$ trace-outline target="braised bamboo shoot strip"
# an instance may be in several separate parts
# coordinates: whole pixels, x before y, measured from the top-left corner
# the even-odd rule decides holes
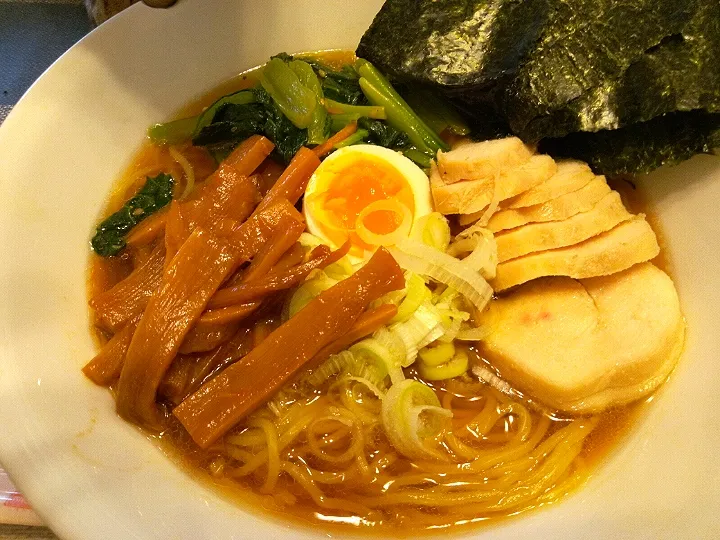
[[[239,145],[232,152],[222,163],[233,166],[240,175],[249,176],[255,172],[256,170],[271,153],[275,146],[268,138],[258,135],[253,135],[246,139]]]
[[[340,352],[346,349],[356,342],[374,333],[375,331],[384,326],[397,314],[398,310],[397,306],[390,304],[383,304],[375,308],[369,310],[362,314],[348,332],[323,348],[313,359],[313,364],[318,365],[332,355]]]
[[[299,221],[303,218],[287,201],[280,201],[247,221],[228,236],[222,236],[197,228],[185,242],[164,273],[160,286],[151,299],[141,319],[129,348],[118,386],[117,405],[119,414],[127,419],[156,430],[160,424],[155,399],[157,389],[186,335],[205,309],[207,302],[225,280],[239,265],[253,257],[278,228],[286,227],[292,220]]]
[[[286,199],[292,204],[296,203],[304,193],[310,178],[320,164],[320,158],[312,151],[305,147],[301,147],[283,173],[259,204],[256,210],[258,212],[280,199]]]
[[[165,252],[161,246],[152,251],[150,257],[127,277],[108,290],[95,296],[89,303],[101,325],[109,330],[116,331],[133,318],[141,314],[145,308],[150,297],[161,282]]]
[[[225,325],[239,322],[247,318],[257,310],[262,304],[262,299],[249,302],[216,309],[212,309],[204,312],[197,323],[203,325]]]
[[[168,211],[164,209],[152,215],[143,221],[134,228],[126,238],[126,245],[133,247],[138,247],[150,244],[164,232]]]
[[[404,287],[404,277],[398,265],[385,249],[380,248],[364,267],[348,278],[338,283],[315,298],[302,310],[272,333],[258,346],[240,361],[225,370],[184,401],[173,412],[200,446],[206,448],[279,389],[287,380],[327,345],[347,332],[371,302],[386,293]]]
[[[297,221],[292,221],[283,230],[278,229],[253,259],[241,278],[241,283],[247,283],[267,274],[293,245],[297,242],[305,227],[304,223]],[[198,325],[211,325],[233,324],[245,319],[257,310],[262,303],[262,299],[243,304],[207,311],[199,318]]]
[[[190,330],[183,341],[179,351],[180,354],[204,353],[210,351],[227,342],[238,331],[240,324],[225,325],[207,324],[198,321]]]
[[[270,293],[288,289],[301,282],[312,270],[325,267],[336,262],[348,252],[350,245],[349,241],[340,249],[332,252],[328,246],[322,245],[315,248],[308,261],[291,268],[278,271],[275,268],[265,276],[253,281],[222,289],[216,293],[208,304],[210,308],[219,308],[248,302],[264,296]]]
[[[184,398],[196,390],[208,378],[248,353],[252,348],[253,338],[251,328],[243,327],[236,331],[230,340],[208,352],[197,355],[181,355],[176,358],[167,372],[159,389],[159,394],[176,405],[180,404]]]
[[[126,354],[139,320],[139,314],[135,319],[128,321],[101,349],[98,353],[83,369],[83,373],[96,384],[103,386],[107,386],[113,383],[120,375]]]
[[[272,238],[268,241],[253,259],[242,278],[241,283],[246,283],[251,282],[267,275],[271,270],[291,247],[296,243],[304,231],[305,227],[304,223],[300,222],[291,222],[288,228],[276,231]]]

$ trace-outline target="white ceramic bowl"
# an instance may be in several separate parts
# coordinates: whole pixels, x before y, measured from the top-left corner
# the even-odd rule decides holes
[[[0,130],[0,459],[44,520],[62,537],[117,539],[138,538],[306,538],[326,536],[320,531],[268,519],[226,501],[179,470],[136,429],[117,418],[109,393],[86,380],[78,370],[94,353],[88,327],[85,280],[89,236],[113,181],[134,154],[149,123],[170,118],[175,110],[238,72],[264,62],[271,53],[354,47],[382,2],[377,0],[348,3],[337,0],[246,0],[183,0],[166,12],[137,5],[96,30],[62,57],[29,91]],[[660,216],[689,329],[687,348],[678,368],[626,442],[617,449],[586,486],[560,505],[469,534],[497,538],[713,538],[720,535],[720,344],[718,328],[720,297],[720,159],[703,155],[677,168],[661,171],[642,182]]]

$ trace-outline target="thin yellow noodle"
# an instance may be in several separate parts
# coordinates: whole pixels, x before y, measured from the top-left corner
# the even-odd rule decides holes
[[[354,502],[340,499],[327,497],[315,484],[312,479],[306,471],[288,461],[281,461],[281,470],[291,476],[310,496],[317,505],[323,508],[331,510],[339,510],[356,515],[367,516],[371,514],[370,508]]]
[[[351,438],[350,446],[343,452],[337,455],[333,455],[329,454],[323,449],[319,445],[316,438],[313,433],[313,426],[318,420],[322,421],[326,421],[329,417],[323,417],[312,422],[308,427],[306,433],[306,437],[308,445],[312,452],[317,458],[328,462],[337,464],[347,462],[353,459],[357,453],[356,444],[354,440],[355,430],[355,426],[352,419],[340,417],[335,417],[334,420],[345,425],[350,427],[354,438]]]
[[[359,417],[362,422],[366,424],[373,424],[378,422],[378,413],[368,411],[356,401],[355,394],[350,386],[346,385],[340,395],[342,403],[345,407]]]
[[[241,462],[246,463],[251,460],[257,456],[253,452],[237,447],[230,445],[229,444],[225,451],[229,457]]]
[[[341,445],[344,441],[344,439],[350,435],[351,428],[347,426],[342,426],[333,431],[326,431],[316,428],[322,436],[318,436],[314,429],[312,433],[309,427],[306,436],[316,438],[315,444],[320,448],[331,447],[335,447]]]
[[[313,410],[307,410],[291,423],[287,427],[286,431],[280,435],[278,442],[279,451],[283,451],[298,435],[304,431],[314,418],[313,415]],[[250,459],[245,462],[243,466],[229,469],[229,475],[235,477],[245,476],[253,472],[267,461],[268,457],[267,449],[265,449],[255,455]],[[238,451],[238,448],[233,449],[229,444],[228,450]]]
[[[557,500],[579,481],[580,454],[585,439],[596,423],[596,419],[577,419],[554,431],[551,419],[509,396],[499,394],[487,386],[449,380],[441,397],[442,406],[454,412],[454,421],[439,435],[425,442],[436,449],[439,461],[407,460],[392,449],[384,438],[379,417],[381,401],[356,382],[347,379],[329,383],[325,395],[300,398],[283,396],[279,416],[268,406],[256,412],[247,423],[245,430],[226,437],[226,455],[242,462],[240,467],[225,466],[224,474],[232,478],[268,470],[261,492],[278,493],[291,483],[305,491],[318,509],[357,516],[370,522],[369,515],[396,525],[441,527],[449,523],[477,521],[499,513],[512,513]],[[272,449],[271,425],[276,435],[277,450]],[[277,504],[288,505],[288,497],[280,497]],[[277,470],[271,462],[271,455],[276,456]]]
[[[476,436],[485,436],[492,428],[499,417],[499,413],[497,409],[498,405],[497,401],[492,395],[488,395],[485,405],[482,410],[468,425],[467,430],[474,434]],[[469,429],[471,425],[473,429]]]
[[[185,176],[186,182],[183,192],[179,198],[181,200],[187,198],[194,188],[195,182],[195,177],[194,168],[183,154],[171,145],[168,149],[171,156],[182,168]]]
[[[443,490],[438,491],[436,488],[421,488],[398,493],[388,493],[378,497],[360,498],[361,502],[371,508],[387,505],[406,504],[425,506],[430,506],[445,507],[463,504],[469,504],[484,501],[498,495],[495,491],[450,494]]]
[[[581,450],[582,446],[579,442],[567,447],[563,444],[563,451],[555,451],[545,462],[539,470],[527,479],[527,486],[519,486],[512,489],[497,503],[487,508],[487,511],[502,511],[517,507],[531,499],[536,497],[546,490],[553,486],[555,482]]]
[[[493,450],[488,450],[478,451],[477,458],[473,461],[456,466],[455,471],[465,474],[475,474],[486,470],[499,464],[514,460],[527,453],[535,447],[544,436],[548,429],[551,421],[546,417],[541,417],[533,435],[525,442],[499,451]],[[450,472],[444,466],[429,462],[419,462],[418,465],[424,470],[430,472]]]
[[[280,460],[277,431],[274,424],[268,420],[263,418],[253,419],[250,423],[251,426],[261,428],[265,435],[267,446],[267,477],[265,482],[259,490],[263,493],[271,493],[277,483],[280,467]]]
[[[322,471],[315,469],[308,468],[308,471],[311,477],[315,482],[323,484],[342,484],[357,476],[353,467],[342,471]]]
[[[226,441],[231,444],[246,447],[254,447],[265,443],[265,436],[261,429],[254,428],[252,429],[248,429],[238,434],[226,437]]]

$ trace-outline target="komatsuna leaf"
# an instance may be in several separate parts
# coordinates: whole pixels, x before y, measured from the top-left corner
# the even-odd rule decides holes
[[[99,255],[105,257],[116,255],[126,246],[125,238],[133,227],[168,204],[172,199],[174,180],[170,175],[162,173],[154,177],[147,177],[145,185],[138,193],[125,203],[123,207],[100,223],[91,241],[92,248]]]

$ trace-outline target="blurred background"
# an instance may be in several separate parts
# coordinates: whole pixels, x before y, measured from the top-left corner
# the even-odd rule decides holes
[[[0,0],[0,124],[4,119],[11,108],[39,75],[63,53],[94,27],[138,0]]]

